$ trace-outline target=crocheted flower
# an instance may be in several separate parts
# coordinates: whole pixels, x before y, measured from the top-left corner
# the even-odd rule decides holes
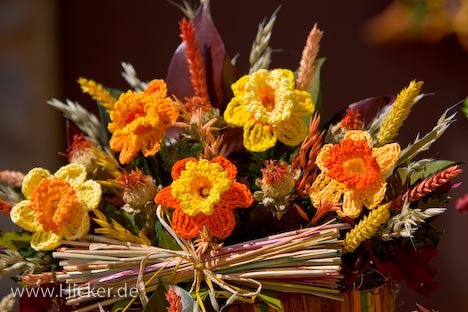
[[[82,165],[70,164],[61,168],[52,176],[47,170],[40,168],[33,169],[25,176],[22,187],[22,192],[27,198],[14,206],[10,214],[12,221],[27,231],[34,232],[32,236],[31,245],[35,250],[52,250],[59,246],[62,239],[73,240],[79,239],[88,233],[90,225],[89,211],[94,209],[99,205],[102,193],[100,184],[92,180],[86,180],[86,169]]]
[[[143,92],[136,92],[130,91],[122,94],[114,105],[114,109],[110,114],[111,123],[107,126],[112,135],[110,142],[110,148],[115,151],[120,151],[119,161],[123,164],[129,163],[140,151],[142,151],[144,156],[151,156],[155,154],[159,151],[160,145],[166,131],[177,119],[179,112],[173,100],[167,96],[167,88],[164,80],[153,80]]]
[[[338,144],[327,144],[323,146],[317,157],[316,162],[321,171],[311,187],[310,196],[314,205],[318,206],[321,202],[329,202],[333,204],[338,204],[342,198],[342,209],[337,211],[339,216],[355,218],[359,216],[363,205],[372,210],[384,199],[386,188],[385,176],[394,166],[400,155],[400,146],[396,143],[388,144],[379,148],[372,148],[372,140],[368,132],[357,130],[345,132],[344,139]]]
[[[237,169],[228,159],[218,156],[209,161],[204,159],[187,158],[177,162],[172,169],[173,183],[159,192],[154,199],[156,203],[175,209],[172,218],[172,227],[180,237],[187,239],[196,237],[205,226],[209,234],[222,239],[228,237],[234,228],[235,223],[234,208],[247,208],[253,203],[253,197],[246,185],[235,181]]]
[[[232,85],[234,97],[227,106],[224,116],[227,123],[233,126],[243,127],[243,139],[244,145],[248,150],[256,152],[264,151],[274,146],[278,140],[287,145],[295,146],[302,142],[307,134],[307,125],[302,118],[309,115],[313,112],[314,108],[309,92],[295,90],[295,81],[293,72],[285,69],[275,69],[271,71],[261,70],[249,75],[245,75]]]

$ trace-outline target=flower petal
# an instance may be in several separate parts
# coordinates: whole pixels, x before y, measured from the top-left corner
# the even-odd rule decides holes
[[[113,134],[109,142],[111,150],[116,151],[120,151],[119,158],[120,163],[127,164],[138,155],[139,145],[136,144],[134,136],[130,134],[127,134],[120,130],[116,130]]]
[[[295,82],[294,73],[291,71],[287,69],[274,69],[269,72],[269,78],[268,76],[269,83],[278,88],[280,86],[285,89],[290,90],[294,90]]]
[[[161,79],[155,79],[151,81],[150,81],[145,90],[144,91],[145,94],[152,95],[157,97],[162,98],[166,97],[167,93],[167,87],[165,82]]]
[[[161,99],[159,100],[159,104],[157,107],[157,111],[159,118],[160,122],[164,124],[165,127],[168,127],[172,125],[177,119],[179,115],[179,110],[175,105],[171,98],[164,98],[166,99]]]
[[[359,193],[353,190],[347,190],[344,192],[342,209],[337,211],[338,215],[341,217],[345,217],[345,216],[349,217],[353,219],[358,217],[361,213],[363,204],[362,203],[360,198]]]
[[[172,226],[176,233],[181,237],[185,239],[190,239],[196,237],[205,224],[207,219],[207,216],[201,213],[197,214],[198,215],[192,217],[184,213],[181,209],[176,209],[172,216]]]
[[[272,147],[276,144],[277,138],[275,134],[271,132],[269,125],[264,125],[253,120],[249,120],[244,126],[243,140],[244,144],[247,150],[257,152],[265,151]]]
[[[401,149],[399,143],[392,143],[386,145],[379,148],[374,148],[372,152],[373,156],[376,160],[379,165],[381,174],[384,175],[390,171],[394,167],[396,163],[399,158]]]
[[[218,238],[223,239],[229,236],[232,232],[235,226],[236,222],[233,211],[229,209],[219,207],[219,208],[215,209],[213,213],[209,216],[207,218],[205,225],[207,228],[209,233],[214,236]]]
[[[307,91],[294,90],[295,106],[294,104],[293,109],[294,113],[300,116],[307,116],[311,114],[314,110],[314,108],[315,108],[310,95]]]
[[[143,155],[146,157],[154,156],[160,149],[160,144],[159,142],[160,136],[150,135],[148,137],[147,135],[145,142],[142,143],[145,144],[141,147]]]
[[[365,206],[369,209],[372,209],[376,207],[381,203],[385,196],[386,188],[387,183],[383,182],[380,183],[371,188],[363,191],[361,191],[361,200]]]
[[[367,141],[368,145],[372,147],[373,143],[372,144],[372,139],[369,133],[365,131],[359,130],[349,130],[351,131],[347,131],[344,136],[344,139],[350,139],[356,141],[360,141],[364,140]]]
[[[235,165],[230,161],[226,158],[221,156],[218,156],[210,160],[211,163],[217,163],[222,166],[227,173],[229,178],[231,181],[235,179],[237,175],[237,169]]]
[[[74,187],[75,192],[76,192],[79,199],[84,205],[86,212],[97,208],[100,202],[102,194],[102,189],[100,184],[92,180],[88,180],[80,185]]]
[[[62,239],[62,237],[50,231],[48,231],[41,230],[34,233],[33,233],[31,241],[31,247],[36,250],[39,251],[48,251],[53,250],[58,247],[59,247]]]
[[[61,234],[68,240],[76,240],[82,237],[88,233],[90,228],[90,220],[89,216],[87,212],[81,211],[81,215],[76,215],[71,218],[64,220],[63,229]]]
[[[291,146],[295,146],[299,144],[304,140],[307,135],[308,131],[307,126],[301,118],[296,117],[292,117],[282,122],[277,126],[276,133],[278,140],[287,145]]]
[[[224,113],[224,118],[227,123],[233,126],[242,127],[249,119],[252,114],[247,111],[245,104],[238,97],[234,97],[228,104]]]
[[[238,80],[231,86],[234,96],[237,96],[242,95],[243,91],[244,93],[244,88],[246,83],[250,78],[250,76],[249,75],[245,75]]]
[[[10,216],[11,220],[16,224],[25,230],[33,232],[38,230],[41,226],[39,222],[36,219],[35,215],[36,215],[35,211],[30,208],[31,203],[28,199],[20,202],[11,209]]]
[[[69,183],[72,187],[76,187],[85,182],[86,178],[87,172],[85,167],[79,164],[70,164],[60,168],[54,175],[56,177],[64,180]]]
[[[237,182],[233,182],[229,190],[223,193],[221,201],[216,205],[215,210],[219,207],[217,206],[230,209],[239,208],[245,208],[250,207],[253,202],[253,197],[248,187],[244,184]]]
[[[24,177],[22,185],[22,193],[26,196],[24,197],[29,198],[30,195],[42,180],[50,177],[51,175],[49,171],[45,169],[41,168],[34,168]]]
[[[186,163],[190,161],[194,162],[196,163],[197,161],[198,160],[192,157],[188,157],[188,158],[183,159],[176,162],[173,166],[171,172],[172,179],[175,180],[179,178],[181,174],[182,171],[185,170]]]
[[[155,199],[154,199],[156,203],[161,205],[175,209],[179,209],[180,207],[180,203],[172,194],[172,190],[170,186],[164,188],[156,194]]]
[[[333,144],[325,144],[321,149],[318,155],[317,154],[316,163],[317,167],[323,172],[327,172],[327,168],[325,166],[325,162],[329,159],[330,155],[330,151],[333,146]]]
[[[337,181],[332,179],[325,174],[321,173],[316,179],[312,185],[310,195],[313,204],[317,207],[320,203],[327,202],[334,204],[338,204],[342,195],[344,190],[342,185]]]

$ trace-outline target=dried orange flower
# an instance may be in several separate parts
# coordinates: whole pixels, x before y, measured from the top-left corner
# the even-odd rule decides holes
[[[337,213],[342,217],[347,216],[353,218],[359,217],[363,205],[370,209],[374,208],[383,200],[386,189],[385,176],[394,166],[399,157],[401,147],[396,143],[388,144],[379,148],[372,148],[372,139],[366,131],[352,130],[345,133],[344,138],[339,144],[325,144],[317,157],[317,165],[322,171],[312,185],[310,194],[313,204],[317,207],[323,202],[328,202],[332,204],[337,204],[342,200],[342,208]]]
[[[291,193],[293,189],[295,184],[295,180],[292,171],[291,167],[284,161],[280,162],[276,160],[272,160],[265,162],[265,168],[261,169],[262,174],[261,187],[263,192],[270,196],[278,197],[281,196],[285,196]]]
[[[97,158],[91,149],[93,145],[85,136],[81,134],[82,135],[76,135],[73,137],[73,141],[71,145],[67,150],[67,154],[69,163],[74,163],[79,164],[85,166],[89,173],[93,172],[97,167],[96,162]]]
[[[83,134],[73,135],[73,140],[71,146],[66,150],[69,162],[72,162],[73,158],[80,156],[89,148],[93,146],[91,142],[92,141],[87,140]]]
[[[346,129],[351,130],[359,130],[363,129],[364,124],[362,120],[362,117],[359,111],[355,110],[357,111],[348,108],[345,115],[341,121],[340,122],[340,126]]]
[[[173,100],[167,96],[167,88],[164,80],[152,80],[143,93],[130,91],[122,94],[114,105],[114,109],[110,115],[111,122],[108,127],[112,135],[110,142],[111,149],[115,151],[120,151],[119,159],[121,163],[126,164],[136,157],[139,151],[142,151],[144,156],[151,156],[157,153],[166,131],[177,119],[179,112]]]
[[[124,171],[117,180],[120,185],[124,190],[123,195],[123,200],[128,204],[134,208],[140,207],[146,204],[147,202],[152,200],[155,194],[157,189],[156,184],[154,180],[151,176],[145,175],[139,170],[135,170],[129,173]]]
[[[0,199],[0,213],[4,215],[10,215],[10,212],[12,208],[12,204],[10,202]]]
[[[174,181],[171,185],[161,190],[155,197],[155,202],[162,205],[175,209],[172,218],[172,227],[179,236],[188,239],[196,237],[205,226],[210,235],[223,239],[230,235],[235,225],[234,208],[242,208],[249,207],[253,201],[253,197],[246,185],[235,181],[237,169],[230,161],[223,157],[219,156],[209,161],[204,159],[187,158],[177,162],[173,167],[171,175]]]

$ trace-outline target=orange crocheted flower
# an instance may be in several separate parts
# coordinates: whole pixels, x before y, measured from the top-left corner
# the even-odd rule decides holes
[[[204,159],[187,158],[177,162],[173,167],[171,175],[174,181],[171,185],[162,189],[155,197],[155,202],[162,205],[175,209],[172,218],[172,227],[179,236],[186,239],[195,238],[205,226],[210,235],[223,239],[229,236],[234,228],[235,224],[234,208],[247,208],[253,203],[253,197],[246,185],[235,181],[237,169],[230,161],[223,157],[219,156],[209,161]]]
[[[368,132],[357,130],[345,132],[344,139],[338,144],[327,144],[322,147],[316,162],[321,172],[312,185],[310,194],[313,204],[317,207],[323,203],[338,204],[342,199],[342,208],[337,213],[342,217],[347,216],[353,218],[359,217],[363,205],[372,210],[384,199],[386,188],[385,176],[394,166],[400,155],[400,146],[396,143],[388,144],[379,148],[372,148],[372,140]]]
[[[152,80],[144,92],[136,92],[130,91],[122,94],[114,105],[114,109],[110,115],[111,122],[108,127],[112,135],[110,142],[111,149],[115,151],[120,151],[119,161],[124,164],[128,163],[137,155],[139,151],[143,152],[144,156],[151,156],[157,153],[166,131],[177,119],[179,112],[173,100],[167,96],[167,88],[164,80]]]

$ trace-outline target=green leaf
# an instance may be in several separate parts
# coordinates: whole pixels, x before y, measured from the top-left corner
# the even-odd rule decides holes
[[[277,298],[270,296],[267,295],[263,293],[261,293],[258,295],[259,299],[260,299],[266,303],[271,307],[277,310],[282,311],[283,311],[282,301]]]
[[[164,166],[160,154],[164,148],[161,148],[160,152],[154,156],[150,157],[144,157],[141,153],[131,161],[130,165],[134,168],[141,170],[145,175],[150,175],[156,180],[157,184],[165,185],[169,184],[167,180],[170,176],[170,172],[167,171],[172,167]]]
[[[431,162],[430,162],[419,168],[411,173],[410,180],[410,185],[414,184],[420,180],[428,178],[447,168],[457,164],[457,162],[446,160],[436,160]]]
[[[314,66],[314,73],[310,83],[307,90],[311,95],[312,100],[315,105],[315,110],[321,112],[322,107],[321,106],[321,94],[320,77],[321,69],[326,60],[326,58],[320,58],[315,61]]]
[[[155,227],[157,239],[157,243],[158,247],[167,249],[176,250],[181,250],[181,248],[174,238],[169,234],[165,228],[164,228],[159,220],[157,220],[155,224]]]
[[[109,142],[111,135],[107,127],[107,126],[110,122],[110,118],[108,113],[103,106],[98,103],[97,106],[100,118],[102,124],[104,129],[105,135],[107,141],[105,142],[109,147]]]
[[[462,110],[466,118],[468,118],[468,97],[467,97],[464,102],[462,106]]]
[[[119,312],[123,311],[124,308],[129,304],[132,299],[128,299],[119,302],[113,305],[111,309],[111,312]]]
[[[31,234],[27,232],[22,232],[8,231],[6,232],[1,232],[0,235],[0,246],[3,246],[4,248],[13,250],[26,249],[30,247],[31,235]]]
[[[143,312],[167,312],[167,308],[169,307],[167,300],[165,298],[165,293],[166,291],[164,285],[160,282],[158,286],[151,296],[148,302],[143,310]]]
[[[148,175],[152,175],[152,171],[151,171],[147,161],[145,157],[141,154],[140,154],[132,160],[130,164],[132,167],[137,168],[142,171],[143,174]]]

